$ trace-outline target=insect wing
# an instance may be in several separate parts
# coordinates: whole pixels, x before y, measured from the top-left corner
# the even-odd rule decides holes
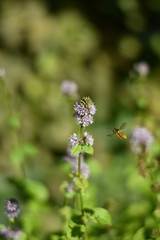
[[[125,128],[127,124],[128,123],[123,122],[120,127],[120,130]]]
[[[115,133],[111,133],[106,135],[109,137],[112,137],[114,134]]]

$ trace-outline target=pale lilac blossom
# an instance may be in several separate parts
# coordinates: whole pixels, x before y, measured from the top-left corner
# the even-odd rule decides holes
[[[64,159],[67,162],[71,165],[72,169],[72,173],[76,173],[78,170],[78,162],[79,154],[75,154],[71,155],[71,151],[69,147],[67,150],[67,153]],[[81,157],[81,174],[87,179],[88,179],[90,171],[89,172],[89,168],[88,166],[84,161],[84,152],[82,152]]]
[[[133,69],[141,76],[147,76],[149,74],[150,68],[147,62],[142,61],[142,62],[135,63],[133,66]]]
[[[89,177],[90,171],[88,166],[84,161],[83,162],[81,158],[81,173],[87,180]],[[74,173],[78,172],[78,158],[77,161],[74,162],[72,169],[72,173]]]
[[[21,235],[21,231],[17,229],[15,230],[11,230],[10,228],[4,227],[5,228],[1,228],[0,231],[0,236],[6,239],[13,239],[11,240],[19,238]]]
[[[94,104],[90,98],[89,97],[85,97],[78,103],[77,101],[74,106],[74,111],[75,111],[73,115],[73,116],[77,118],[77,124],[79,124],[83,126],[84,127],[88,126],[94,122],[93,120],[93,116],[94,116],[96,112],[96,108]]]
[[[6,201],[5,206],[5,210],[8,217],[9,218],[17,218],[19,216],[20,210],[19,204],[17,200],[13,198],[8,198]]]
[[[79,138],[75,132],[73,135],[72,134],[69,140],[70,147],[72,148],[76,146],[78,146],[79,142]]]
[[[94,140],[92,136],[93,135],[91,135],[86,132],[84,134],[84,144],[89,145],[91,145],[92,146],[94,142]]]
[[[78,89],[78,87],[76,83],[72,81],[68,80],[64,80],[61,85],[61,92],[64,94],[69,95],[76,94]]]
[[[133,151],[133,152],[138,153],[139,153],[139,154],[143,152],[143,151],[148,152],[150,148],[152,143],[153,143],[153,136],[151,134],[146,128],[142,127],[137,127],[133,130],[133,134],[132,132],[130,143],[131,141],[131,147]]]
[[[85,115],[83,116],[77,116],[77,124],[80,124],[84,127],[88,126],[93,123],[93,116],[91,115]]]

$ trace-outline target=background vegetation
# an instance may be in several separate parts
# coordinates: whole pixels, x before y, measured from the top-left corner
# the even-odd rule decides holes
[[[160,153],[159,143],[160,133],[160,109],[159,105],[160,97],[160,60],[160,16],[160,4],[159,0],[145,1],[132,0],[92,1],[35,1],[1,0],[0,7],[0,147],[0,223],[7,223],[6,217],[3,213],[5,199],[11,196],[18,199],[21,207],[20,225],[29,236],[29,240],[48,239],[51,234],[62,229],[63,223],[59,210],[63,202],[63,194],[61,190],[61,185],[68,175],[69,168],[64,162],[69,137],[76,129],[75,119],[73,117],[73,105],[76,100],[89,95],[96,105],[97,110],[94,124],[89,129],[95,140],[94,145],[95,151],[92,159],[87,160],[90,170],[89,187],[87,194],[86,206],[99,206],[107,208],[111,213],[113,225],[112,229],[95,227],[95,231],[91,239],[143,239],[143,233],[140,229],[145,226],[145,236],[150,236],[155,217],[154,212],[156,204],[156,199],[150,188],[150,182],[138,174],[136,163],[136,157],[130,150],[130,136],[133,128],[138,125],[147,127],[154,134],[155,142],[152,152],[159,161]],[[65,79],[77,82],[79,98],[70,98],[61,93],[61,84]],[[122,122],[127,122],[126,133],[128,137],[127,142],[116,138],[107,138],[108,128],[119,127]],[[132,71],[134,64],[143,61],[148,62],[150,73],[144,77],[133,77]],[[27,184],[23,179],[27,176]]]

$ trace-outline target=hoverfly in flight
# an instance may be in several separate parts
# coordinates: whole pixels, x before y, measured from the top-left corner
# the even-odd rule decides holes
[[[121,139],[126,140],[127,138],[126,134],[121,130],[124,129],[126,127],[126,123],[124,123],[126,122],[122,123],[119,129],[115,128],[113,128],[113,132],[111,134],[107,134],[107,136],[111,136],[115,135],[119,137]]]

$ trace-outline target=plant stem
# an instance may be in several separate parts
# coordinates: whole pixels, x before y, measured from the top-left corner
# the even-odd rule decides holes
[[[87,240],[88,240],[87,230],[86,232],[85,230],[84,235],[84,239]]]
[[[79,190],[80,196],[80,204],[82,215],[84,215],[83,204],[82,190],[81,189]]]
[[[80,181],[81,173],[81,158],[82,154],[80,153],[79,152],[78,166],[78,177]],[[80,201],[80,208],[83,216],[83,202],[82,191],[83,190],[79,189]]]
[[[82,190],[80,187],[79,191],[80,201],[80,207],[82,214],[82,216],[84,216],[83,201]],[[78,177],[80,181],[81,175],[81,163],[82,153],[83,152],[79,153],[78,164]],[[80,138],[82,141],[83,135],[83,127],[81,124],[80,131]],[[85,229],[84,236],[83,235],[84,239],[85,240],[87,240],[88,239],[87,232]]]
[[[78,164],[78,177],[80,181],[81,175],[81,161],[82,153],[83,152],[79,153]],[[79,189],[80,201],[80,206],[82,214],[82,216],[84,212],[83,211],[83,200],[82,193],[82,189]],[[80,131],[80,139],[82,139],[83,135],[83,127],[81,124]]]
[[[78,164],[78,176],[80,179],[81,173],[81,157],[82,153],[79,153]]]

